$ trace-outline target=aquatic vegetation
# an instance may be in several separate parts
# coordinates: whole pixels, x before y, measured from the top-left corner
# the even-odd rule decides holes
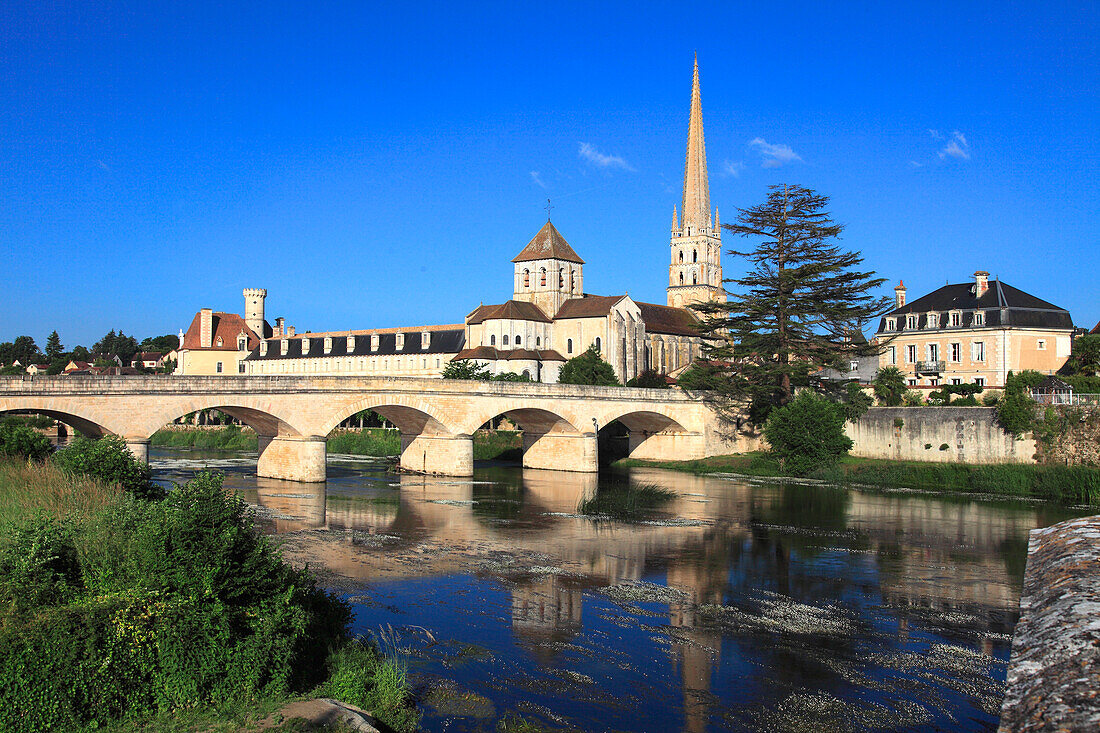
[[[676,498],[677,493],[656,484],[638,483],[601,485],[593,496],[580,502],[577,510],[579,514],[600,518],[610,518],[629,521],[645,516]]]

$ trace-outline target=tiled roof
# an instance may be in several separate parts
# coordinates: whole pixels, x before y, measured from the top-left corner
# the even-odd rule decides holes
[[[647,333],[696,336],[700,335],[696,326],[699,322],[698,318],[688,309],[638,302]]]
[[[201,325],[202,313],[198,312],[185,333],[182,348],[187,349],[218,351],[237,351],[237,336],[242,332],[246,334],[248,341],[246,349],[251,350],[259,346],[259,336],[249,328],[242,317],[234,313],[213,312],[211,318],[211,347],[201,347]],[[270,333],[270,326],[265,322],[264,326],[266,331]],[[217,346],[219,337],[222,341],[222,346]]]
[[[517,262],[547,259],[558,259],[583,264],[584,262],[574,251],[554,226],[548,221],[525,247],[512,261]]]
[[[937,321],[931,328],[946,328],[950,324],[948,311],[962,311],[960,328],[973,328],[974,311],[984,311],[984,327],[1004,327],[1011,326],[1041,328],[1072,329],[1072,320],[1068,311],[1000,281],[992,280],[986,292],[980,297],[976,297],[973,283],[949,284],[887,313],[881,318],[877,334],[886,332],[886,317],[898,317],[896,331],[913,331],[906,327],[904,315],[915,314],[919,316],[917,330],[927,328],[928,314],[935,311]]]
[[[1098,322],[1096,326],[1090,331],[1090,334],[1100,334],[1100,322]]]
[[[623,295],[611,296],[586,295],[580,298],[574,298],[564,301],[555,316],[555,320],[574,318],[599,317],[608,315],[614,306],[627,296]]]
[[[345,331],[340,335],[331,337],[331,348],[327,354],[324,349],[325,336],[318,334],[301,334],[287,338],[287,354],[281,354],[281,339],[267,339],[267,354],[261,355],[258,347],[247,357],[247,361],[330,357],[420,355],[455,354],[462,350],[465,340],[464,327],[456,326],[446,330],[430,330],[431,335],[427,349],[422,347],[421,332],[428,329],[416,329],[400,332],[404,334],[402,348],[397,348],[397,333],[378,333],[378,349],[371,350],[372,334],[349,334]],[[347,347],[348,334],[354,337],[353,349],[349,351]],[[303,339],[309,340],[308,350],[303,354]]]
[[[480,306],[467,316],[467,324],[478,324],[488,320],[498,319],[507,320],[521,320],[543,322],[550,322],[550,318],[535,304],[523,301],[510,300],[502,304],[496,305],[484,305]]]

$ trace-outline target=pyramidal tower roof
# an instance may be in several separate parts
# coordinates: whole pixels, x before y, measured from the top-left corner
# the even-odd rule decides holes
[[[547,259],[557,259],[584,264],[583,260],[579,257],[552,223],[548,220],[534,237],[512,261],[517,262]]]
[[[681,213],[683,227],[691,226],[700,229],[710,226],[710,205],[708,176],[702,116],[698,61],[696,56],[694,67],[690,114]]]

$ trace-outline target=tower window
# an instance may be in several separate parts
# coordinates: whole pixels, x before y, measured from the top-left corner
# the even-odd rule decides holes
[[[559,281],[558,285],[559,289],[564,288],[564,268],[560,268],[558,273],[559,277]]]
[[[490,335],[490,346],[495,346],[496,344],[496,339],[495,335]]]
[[[545,268],[540,268],[540,286],[546,286],[547,280],[547,274]]]
[[[679,275],[679,281],[680,285],[684,285],[684,274],[681,272]]]
[[[570,289],[571,294],[576,292],[576,269],[572,269],[570,276]]]
[[[504,346],[508,346],[509,344],[509,337],[506,333],[502,338],[502,345]]]
[[[697,263],[698,259],[697,258],[697,250],[693,250],[692,259],[692,263]]]
[[[523,274],[523,287],[530,287],[530,273],[529,269],[524,269]]]
[[[541,337],[536,337],[536,347],[542,346],[541,345]]]
[[[684,262],[684,257],[682,249],[680,252],[679,250],[679,262],[682,263]]]
[[[521,344],[521,336],[517,335],[514,342],[516,346],[522,345]]]
[[[595,344],[597,351],[602,351],[602,348],[600,336],[595,339]]]
[[[567,339],[567,353],[571,354],[572,352],[573,354],[573,343],[572,339]]]
[[[693,271],[692,274],[692,285],[697,284],[697,273]]]

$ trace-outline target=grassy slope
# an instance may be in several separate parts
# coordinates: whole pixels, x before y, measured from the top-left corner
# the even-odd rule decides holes
[[[860,484],[886,488],[904,487],[932,491],[993,494],[1015,497],[1027,497],[1054,500],[1069,504],[1087,504],[1100,505],[1100,469],[1087,467],[1008,464],[973,465],[969,464],[908,462],[857,458],[848,456],[836,465],[812,472],[806,477],[841,484]],[[645,461],[628,459],[618,462],[620,466],[650,466],[699,474],[716,473],[730,473],[766,477],[779,477],[783,475],[780,466],[765,453],[750,453],[684,461]]]

